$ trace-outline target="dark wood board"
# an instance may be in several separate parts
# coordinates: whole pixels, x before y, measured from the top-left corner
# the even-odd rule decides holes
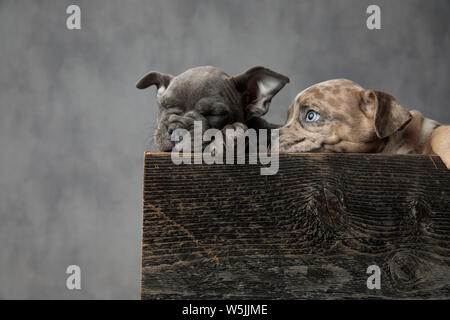
[[[410,155],[389,156],[376,154],[281,154],[278,174],[270,176],[260,175],[260,165],[174,165],[169,153],[145,153],[143,196],[143,228],[141,286],[141,299],[308,299],[381,298],[386,299],[421,298],[450,299],[450,170],[446,169],[439,157]],[[368,276],[367,267],[375,264],[381,268],[381,289],[368,290],[366,283]]]

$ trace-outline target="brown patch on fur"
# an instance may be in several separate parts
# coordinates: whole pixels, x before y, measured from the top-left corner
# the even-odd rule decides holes
[[[332,98],[329,98],[326,100],[328,104],[335,106],[338,106],[337,100],[336,99],[331,97]]]
[[[345,103],[344,98],[339,96],[338,98],[337,96],[336,103],[336,104],[341,105],[343,105]]]
[[[336,95],[340,94],[340,90],[341,91],[339,87],[338,87],[334,89],[333,88],[332,93]]]
[[[318,88],[313,88],[310,90],[308,90],[308,94],[315,99],[323,99],[325,96],[322,90]]]

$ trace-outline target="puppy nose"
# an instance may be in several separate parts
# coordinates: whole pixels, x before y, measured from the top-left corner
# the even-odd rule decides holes
[[[173,131],[176,129],[175,125],[169,125],[168,130],[168,134],[171,135],[172,135]]]

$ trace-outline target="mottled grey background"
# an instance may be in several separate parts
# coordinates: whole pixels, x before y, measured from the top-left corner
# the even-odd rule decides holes
[[[285,0],[207,1],[194,0],[128,1],[37,1],[11,0],[0,3],[0,298],[126,298],[139,298],[139,286],[143,152],[154,147],[151,137],[155,124],[154,89],[139,92],[134,86],[137,79],[150,69],[177,74],[192,66],[214,65],[233,75],[255,65],[265,65],[291,77],[291,82],[273,101],[268,119],[281,123],[285,120],[287,108],[298,91],[316,82],[338,77],[350,78],[368,88],[380,89],[391,93],[406,107],[419,109],[427,116],[442,122],[450,122],[449,101],[450,1],[316,1]],[[78,264],[82,270],[82,291],[65,290],[65,269],[70,264]],[[66,30],[66,7],[73,3],[80,4],[82,12],[82,31]],[[382,10],[382,30],[370,31],[365,27],[368,4],[379,4]]]

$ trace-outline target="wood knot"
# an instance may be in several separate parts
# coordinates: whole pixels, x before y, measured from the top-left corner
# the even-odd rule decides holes
[[[430,207],[427,202],[421,199],[414,199],[408,202],[408,208],[407,212],[403,216],[403,220],[401,224],[401,229],[406,235],[416,237],[422,234],[426,230],[430,228],[429,218],[431,217],[432,211]]]
[[[309,189],[308,196],[301,199],[297,199],[292,208],[292,213],[288,228],[295,231],[296,242],[300,239],[304,241],[308,241],[312,244],[320,245],[326,247],[331,247],[339,237],[339,233],[345,225],[344,216],[344,207],[343,194],[335,187],[332,192],[330,188],[326,188],[320,185],[309,185]]]
[[[426,201],[419,199],[414,199],[416,200],[411,200],[409,203],[411,216],[418,222],[430,216],[432,212],[431,208],[430,207]]]
[[[325,207],[322,211],[322,220],[329,228],[338,229],[343,225],[344,221],[344,213],[345,209],[343,193],[339,189],[335,189],[332,191],[324,186],[323,190],[324,194],[324,198]]]
[[[388,261],[388,267],[395,287],[399,290],[411,290],[417,288],[421,283],[424,278],[428,278],[428,274],[430,270],[430,267],[426,260],[419,257],[410,250],[402,250],[404,251],[396,252]]]

